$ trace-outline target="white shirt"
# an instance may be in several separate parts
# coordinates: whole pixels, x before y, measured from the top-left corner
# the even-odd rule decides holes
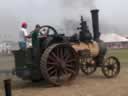
[[[22,42],[26,42],[26,40],[25,36],[28,36],[28,33],[26,29],[25,28],[21,28],[20,32],[19,33],[19,41]]]

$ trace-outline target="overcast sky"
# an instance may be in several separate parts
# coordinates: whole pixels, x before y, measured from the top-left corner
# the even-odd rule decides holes
[[[42,25],[47,24],[55,26],[57,29],[62,28],[63,28],[62,24],[65,19],[75,19],[79,20],[81,15],[84,15],[88,22],[91,18],[90,9],[96,8],[100,9],[99,17],[100,19],[100,30],[102,33],[115,32],[116,32],[123,35],[125,34],[128,35],[127,31],[128,29],[127,24],[128,26],[128,1],[126,0],[0,0],[0,40],[13,40],[13,41],[18,38],[18,33],[20,26],[21,22],[24,21],[28,22],[28,31],[31,31],[34,27],[34,25],[38,23],[38,24]]]

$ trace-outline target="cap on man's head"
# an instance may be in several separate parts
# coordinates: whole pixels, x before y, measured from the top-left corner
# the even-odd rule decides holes
[[[24,27],[28,26],[27,25],[27,23],[26,22],[22,22],[21,26]]]

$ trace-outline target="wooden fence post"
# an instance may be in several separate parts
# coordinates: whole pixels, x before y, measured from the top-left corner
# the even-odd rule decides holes
[[[11,79],[6,79],[5,81],[4,79],[4,84],[5,92],[5,96],[12,96],[12,92],[10,91],[12,91],[11,86]]]

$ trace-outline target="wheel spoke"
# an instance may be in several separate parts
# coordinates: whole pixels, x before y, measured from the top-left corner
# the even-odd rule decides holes
[[[66,53],[68,53],[66,49],[67,48],[63,48],[63,57],[65,58],[68,54]]]
[[[109,70],[108,67],[104,67],[104,68],[107,72]]]
[[[49,72],[50,76],[52,76],[52,75],[56,76],[57,72],[57,70],[55,69]]]
[[[107,64],[111,64],[112,62],[110,57],[109,59],[109,63]]]
[[[50,54],[55,58],[53,59],[58,60],[59,59],[58,55],[57,55],[53,52]]]
[[[59,56],[59,48],[56,48],[56,55]]]
[[[112,65],[115,61],[115,60],[111,58],[111,63]]]
[[[70,64],[66,64],[66,67],[74,68],[74,66]]]
[[[65,68],[63,71],[64,74],[68,74],[67,70]]]
[[[63,59],[64,57],[64,51],[62,47],[60,50],[60,58]]]
[[[108,60],[104,63],[104,66],[108,66],[110,63]]]
[[[77,60],[73,59],[70,59],[65,62],[67,63],[71,63]]]
[[[49,34],[50,30],[49,26],[47,30],[47,36]]]
[[[57,62],[49,62],[46,64],[51,65],[57,65]]]
[[[70,54],[66,56],[65,59],[66,63],[71,57],[70,56]]]
[[[117,68],[116,68],[112,71],[116,74],[118,70]]]
[[[74,70],[67,68],[66,69],[67,71],[73,74],[75,74]]]
[[[48,72],[52,70],[52,69],[56,69],[55,68],[54,66],[50,66],[48,69]]]
[[[113,68],[115,69],[112,71],[116,73],[117,72],[117,68]]]
[[[61,80],[60,75],[61,77],[61,71],[59,69],[57,72],[57,80],[55,81],[60,82]]]
[[[52,61],[56,62],[56,59],[51,56],[49,56],[48,59],[50,59]]]
[[[112,64],[117,64],[117,60],[116,62],[114,59]]]
[[[93,67],[90,67],[90,71],[93,71]]]

